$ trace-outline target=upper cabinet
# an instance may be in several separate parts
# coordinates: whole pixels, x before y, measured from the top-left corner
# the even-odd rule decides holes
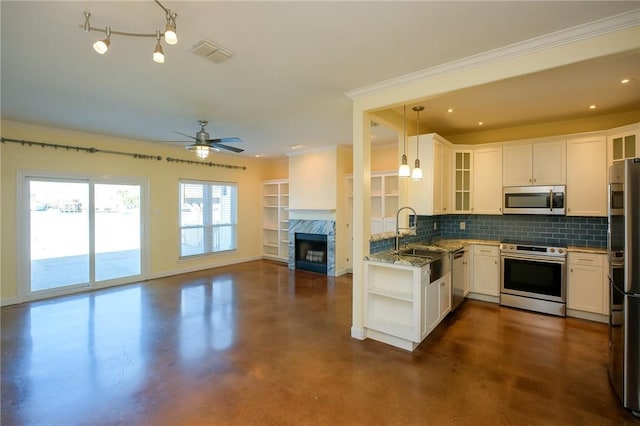
[[[473,175],[472,212],[476,214],[502,214],[502,146],[492,146],[475,149],[473,159]]]
[[[427,134],[419,136],[419,156],[421,168],[423,172],[423,179],[419,181],[410,180],[408,188],[408,205],[415,209],[418,215],[430,215],[451,213],[451,158],[452,152],[450,143],[443,138],[436,134]],[[417,137],[409,137],[409,148],[408,152],[409,164],[413,165],[416,155]]]
[[[607,179],[606,148],[606,139],[604,135],[589,136],[567,139],[567,181],[566,202],[567,216],[607,216]]]
[[[614,133],[608,137],[608,143],[609,147],[608,152],[609,163],[627,158],[640,157],[640,125],[634,125]]]
[[[469,150],[454,150],[453,153],[453,201],[452,206],[454,213],[471,213],[471,196],[472,174],[473,151]]]
[[[551,185],[561,185],[566,183],[566,169],[565,165],[566,151],[566,145],[564,140],[548,142],[541,142],[529,144],[505,145],[503,151],[503,186]]]

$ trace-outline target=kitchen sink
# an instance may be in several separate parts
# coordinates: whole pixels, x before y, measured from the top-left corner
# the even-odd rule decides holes
[[[426,258],[435,258],[443,256],[448,250],[436,248],[407,248],[399,251],[399,256],[408,256]]]

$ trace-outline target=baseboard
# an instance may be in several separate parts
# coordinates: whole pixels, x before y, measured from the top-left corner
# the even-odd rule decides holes
[[[0,299],[0,306],[7,306],[17,304],[19,303],[19,301],[17,297],[7,297],[9,298],[4,298]]]
[[[586,320],[604,323],[609,323],[609,316],[600,314],[593,313],[577,310],[571,309],[567,309],[565,314],[569,317],[572,317]]]
[[[351,337],[360,340],[364,340],[367,338],[365,330],[362,328],[358,328],[352,325],[351,330]]]
[[[345,275],[351,273],[351,270],[349,269],[341,269],[343,270],[336,271],[334,276],[338,277],[339,276]]]
[[[177,275],[205,270],[209,269],[213,269],[230,265],[249,262],[263,259],[263,256],[255,256],[249,258],[239,259],[232,261],[219,264],[211,265],[201,265],[193,267],[174,269],[169,270],[150,275],[148,279],[154,279],[167,277]]]
[[[500,303],[500,299],[499,296],[494,296],[486,295],[478,293],[470,292],[466,297],[470,299],[479,300],[494,303]]]

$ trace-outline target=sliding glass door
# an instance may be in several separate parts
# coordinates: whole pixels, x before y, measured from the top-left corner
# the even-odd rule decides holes
[[[95,184],[94,188],[95,214],[95,281],[102,281],[131,276],[141,275],[141,226],[140,203],[140,185],[108,184]]]
[[[143,277],[143,266],[143,184],[139,182],[109,182],[78,178],[60,178],[41,176],[23,176],[23,210],[28,220],[24,227],[25,238],[20,240],[28,242],[28,248],[21,251],[29,256],[29,261],[25,263],[26,295],[37,298],[38,294],[65,293],[86,287],[87,289],[134,281]]]
[[[29,183],[29,203],[30,213],[29,217],[30,245],[30,291],[34,292],[67,286],[88,285],[90,277],[89,210],[89,184],[85,182],[31,179]]]

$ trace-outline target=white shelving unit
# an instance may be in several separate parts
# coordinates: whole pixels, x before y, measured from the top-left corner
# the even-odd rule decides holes
[[[263,182],[262,207],[262,247],[263,256],[277,260],[288,261],[288,222],[289,186],[287,180],[271,180]]]
[[[398,188],[399,184],[397,172],[377,172],[371,174],[371,192],[370,196],[371,204],[371,234],[395,231],[396,221],[396,213],[399,207],[398,194]],[[347,205],[351,207],[349,214],[349,222],[351,224],[353,200],[353,176],[347,177]]]

